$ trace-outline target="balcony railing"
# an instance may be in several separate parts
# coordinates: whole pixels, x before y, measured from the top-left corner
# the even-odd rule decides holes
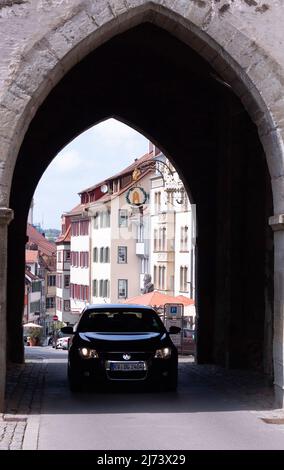
[[[157,261],[165,263],[165,262],[169,263],[170,262],[174,262],[174,253],[173,251],[169,251],[167,252],[158,252],[157,255]]]

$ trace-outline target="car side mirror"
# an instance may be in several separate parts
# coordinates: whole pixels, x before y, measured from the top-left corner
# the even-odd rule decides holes
[[[61,332],[65,334],[74,334],[73,327],[74,326],[66,326],[61,328]]]
[[[171,326],[169,329],[169,334],[176,334],[180,333],[181,329],[180,327],[175,326]]]

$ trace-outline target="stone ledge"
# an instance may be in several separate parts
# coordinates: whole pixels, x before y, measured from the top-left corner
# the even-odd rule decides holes
[[[279,231],[284,230],[284,214],[279,214],[277,215],[271,216],[269,219],[269,224],[271,227],[273,231]]]
[[[0,225],[7,225],[13,220],[14,214],[12,209],[4,207],[0,207]]]

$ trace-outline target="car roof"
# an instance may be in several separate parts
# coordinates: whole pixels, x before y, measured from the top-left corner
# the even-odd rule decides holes
[[[104,309],[110,309],[108,310],[115,309],[124,309],[131,310],[136,309],[143,310],[148,311],[146,310],[152,311],[150,312],[155,311],[153,307],[136,304],[110,304],[104,303],[106,304],[90,304],[85,307],[84,311],[96,309],[97,310]]]

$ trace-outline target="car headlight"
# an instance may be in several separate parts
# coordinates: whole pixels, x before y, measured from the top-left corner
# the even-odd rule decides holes
[[[171,357],[171,348],[167,347],[164,348],[156,350],[155,356],[153,357],[157,358],[162,359],[167,359]]]
[[[79,352],[80,356],[84,359],[87,359],[98,358],[98,354],[96,350],[84,347],[83,348],[79,348]]]

